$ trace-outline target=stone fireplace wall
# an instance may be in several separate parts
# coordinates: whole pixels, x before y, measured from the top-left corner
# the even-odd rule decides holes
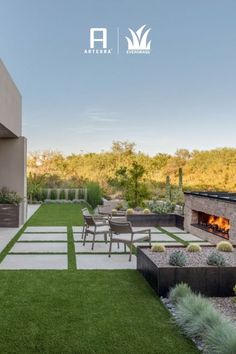
[[[218,199],[211,198],[193,195],[189,194],[185,194],[184,227],[185,230],[199,237],[212,243],[217,243],[224,239],[222,238],[200,229],[191,225],[198,222],[198,212],[202,212],[213,215],[217,216],[221,216],[226,218],[230,220],[229,240],[232,244],[236,245],[236,203],[234,202],[226,201]]]

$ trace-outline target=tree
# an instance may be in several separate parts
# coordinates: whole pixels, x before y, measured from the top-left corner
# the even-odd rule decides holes
[[[113,141],[112,146],[112,152],[116,154],[134,154],[135,152],[135,143],[132,143],[127,141],[121,142],[123,141]]]
[[[130,207],[142,206],[145,199],[148,198],[149,194],[146,184],[142,180],[145,171],[144,167],[136,162],[132,162],[132,168],[128,169],[126,167],[122,167],[116,171],[116,175],[120,186],[124,191],[124,195]]]

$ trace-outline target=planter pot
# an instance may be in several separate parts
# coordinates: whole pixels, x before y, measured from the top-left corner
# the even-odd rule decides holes
[[[0,204],[0,227],[19,227],[19,209],[20,211],[19,205],[9,204]]]
[[[184,217],[180,215],[176,214],[158,214],[153,213],[149,214],[137,214],[127,215],[127,220],[131,222],[133,226],[174,226],[178,227],[183,230],[184,228],[183,223],[184,225]]]
[[[158,295],[166,297],[171,287],[173,287],[177,284],[183,282],[188,284],[194,292],[199,292],[204,295],[214,297],[225,297],[234,295],[233,288],[236,283],[236,266],[226,267],[213,267],[215,266],[207,267],[170,267],[158,266],[143,252],[141,247],[138,247],[137,254],[137,270],[141,273]]]

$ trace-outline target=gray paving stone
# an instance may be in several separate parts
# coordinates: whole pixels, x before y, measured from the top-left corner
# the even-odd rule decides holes
[[[151,241],[161,241],[159,242],[166,241],[175,241],[171,236],[164,234],[152,234],[151,237]]]
[[[92,243],[90,242],[86,243],[84,247],[82,243],[77,242],[73,245],[75,245],[75,252],[78,253],[108,253],[109,251],[109,243],[97,242],[94,246],[94,250],[91,249]],[[124,251],[124,244],[120,243],[120,248],[118,248],[117,243],[113,243],[112,248],[112,252],[115,253],[123,253]],[[129,252],[129,248],[127,246],[127,252]]]
[[[141,231],[145,229],[150,229],[152,234],[161,233],[161,231],[155,227],[133,227],[134,232],[135,231],[140,231],[141,229]]]
[[[72,227],[73,233],[82,233],[83,227],[84,226],[74,226]]]
[[[166,234],[152,234],[151,237],[151,241],[154,242],[173,242],[176,240],[170,236]],[[145,241],[148,242],[148,240]]]
[[[95,240],[98,241],[104,241],[104,235],[102,234],[98,234],[97,236],[96,234]],[[74,234],[73,237],[74,237],[74,241],[80,241],[82,240],[81,235],[82,234]],[[86,238],[86,241],[91,241],[93,240],[93,236],[90,234],[88,234]]]
[[[17,242],[10,251],[9,253],[67,253],[67,243],[65,242],[44,242],[46,243],[40,242]]]
[[[81,255],[76,255],[76,259],[77,269],[131,269],[136,269],[136,256],[134,255],[132,256],[132,260],[130,263],[128,259],[129,257],[128,253],[127,255],[112,255],[109,259],[108,255],[83,255],[79,254]]]
[[[192,234],[188,233],[189,234],[176,234],[177,237],[184,241],[196,241],[200,242],[204,241],[200,238]]]
[[[68,269],[68,264],[67,255],[7,255],[0,265],[0,269],[9,270],[34,269]]]
[[[173,233],[180,233],[184,234],[187,232],[177,227],[163,227],[161,228],[168,232]]]
[[[165,246],[180,246],[183,244],[179,242],[174,241],[176,242],[160,242],[162,244]],[[149,244],[145,242],[141,242],[133,244],[137,247],[138,246],[149,246]],[[158,243],[159,245],[159,242],[154,242],[150,243],[153,245],[154,245]]]
[[[26,228],[25,233],[51,233],[49,232],[56,233],[67,233],[67,227],[65,226],[30,226]]]
[[[66,243],[67,239],[67,234],[65,233],[29,233],[25,233],[23,234],[22,234],[18,241],[65,241]]]

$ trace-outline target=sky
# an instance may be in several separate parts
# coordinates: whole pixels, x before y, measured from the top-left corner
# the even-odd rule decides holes
[[[236,0],[58,0],[0,0],[0,56],[11,74],[22,95],[23,105],[23,133],[28,139],[28,151],[56,150],[66,154],[108,150],[114,140],[135,142],[138,150],[153,155],[162,152],[173,153],[180,148],[203,150],[226,146],[235,148],[236,115]],[[151,54],[127,54],[127,42],[125,37],[130,36],[128,27],[135,31],[145,24],[151,29],[148,37],[151,42]],[[112,49],[112,55],[98,54],[84,54],[84,50],[89,48],[89,28],[107,28],[108,47]],[[119,31],[119,56],[117,52],[117,27]]]

